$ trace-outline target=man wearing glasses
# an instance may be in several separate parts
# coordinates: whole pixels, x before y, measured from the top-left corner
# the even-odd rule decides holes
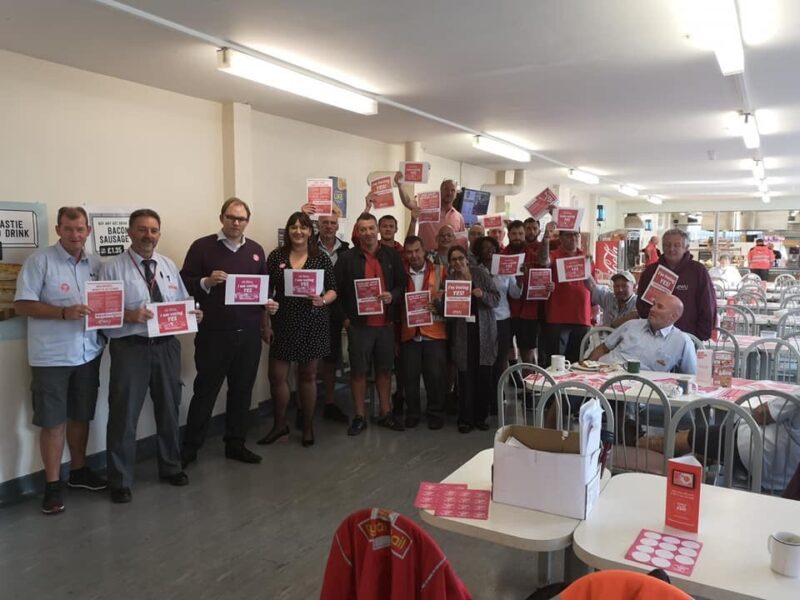
[[[223,203],[220,213],[221,230],[192,242],[187,254],[180,275],[188,291],[199,303],[205,317],[195,338],[195,354],[196,376],[181,451],[181,457],[184,468],[197,459],[197,454],[205,439],[212,411],[223,382],[227,379],[227,397],[225,421],[225,454],[227,458],[246,463],[260,463],[261,457],[244,446],[252,392],[259,364],[262,344],[261,333],[266,314],[265,305],[225,305],[226,280],[229,274],[267,275],[265,254],[261,245],[243,236],[251,215],[248,204],[234,196]]]

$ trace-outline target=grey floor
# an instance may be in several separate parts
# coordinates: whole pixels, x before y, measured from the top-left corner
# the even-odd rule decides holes
[[[358,438],[347,438],[344,426],[323,422],[318,416],[316,426],[317,445],[302,449],[298,433],[293,432],[291,443],[252,448],[265,456],[262,465],[246,465],[224,460],[222,439],[214,437],[204,446],[198,463],[189,467],[190,485],[180,489],[156,482],[155,458],[138,465],[132,505],[112,505],[104,493],[68,491],[65,498],[67,509],[62,515],[46,517],[39,512],[40,496],[0,510],[0,599],[211,599],[302,599],[318,597],[333,532],[344,517],[358,508],[377,506],[392,508],[420,522],[413,502],[420,480],[440,480],[477,452],[492,445],[492,431],[458,434],[451,416],[445,429],[431,432],[424,425],[402,433],[371,427]],[[475,598],[523,600],[536,587],[536,556],[423,526],[432,533]],[[268,429],[267,421],[261,420],[249,436],[254,440]]]

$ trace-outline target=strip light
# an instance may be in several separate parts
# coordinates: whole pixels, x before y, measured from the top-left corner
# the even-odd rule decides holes
[[[754,159],[752,169],[753,174],[756,179],[760,181],[766,178],[766,175],[764,166],[763,161]]]
[[[715,18],[714,51],[722,74],[726,76],[744,72],[744,58],[741,34],[735,0],[717,0],[713,3],[715,10]]]
[[[619,185],[617,189],[621,193],[631,197],[635,197],[639,195],[639,190],[631,186],[627,185]]]
[[[224,72],[323,103],[364,115],[373,115],[378,113],[378,103],[373,98],[301,73],[263,59],[253,57],[229,48],[222,48],[217,51],[218,69]]]
[[[757,181],[758,185],[759,192],[764,193],[768,192],[768,186],[767,179]]]
[[[763,203],[770,203],[771,199],[770,195],[767,191],[767,193],[763,193],[761,197]]]
[[[663,203],[663,199],[659,196],[655,195],[647,195],[646,200],[650,203],[656,205],[660,205]]]
[[[746,148],[751,149],[756,149],[760,147],[760,136],[756,120],[754,115],[747,112],[744,116],[744,122],[742,130],[742,135]]]
[[[568,169],[568,178],[585,183],[594,185],[599,183],[599,177],[591,173],[577,169]]]
[[[482,151],[504,157],[519,162],[530,162],[531,158],[530,153],[516,146],[483,136],[477,134],[473,139],[473,147]]]

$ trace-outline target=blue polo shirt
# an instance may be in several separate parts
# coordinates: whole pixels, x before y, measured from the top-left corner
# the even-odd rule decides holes
[[[647,319],[637,319],[626,322],[609,335],[603,342],[610,352],[598,359],[601,363],[612,364],[622,364],[630,360],[640,360],[641,370],[665,372],[675,371],[684,374],[696,374],[697,360],[694,344],[686,334],[673,325],[653,332]]]
[[[96,256],[83,253],[77,262],[58,242],[35,253],[27,258],[18,277],[15,301],[36,301],[55,306],[65,307],[85,303],[85,281],[97,280],[101,262]],[[96,330],[85,331],[85,320],[44,319],[29,316],[27,332],[29,365],[36,367],[77,366],[90,362],[102,352],[104,345],[103,339]]]

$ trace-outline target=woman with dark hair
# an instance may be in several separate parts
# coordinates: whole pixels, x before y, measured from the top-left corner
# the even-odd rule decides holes
[[[273,297],[281,307],[264,331],[264,339],[270,344],[269,365],[270,390],[274,405],[274,423],[270,432],[257,442],[261,444],[271,444],[277,441],[286,441],[289,437],[289,429],[286,418],[286,411],[289,400],[288,371],[291,362],[298,363],[297,392],[304,418],[302,443],[305,448],[314,444],[313,419],[316,396],[316,372],[318,360],[330,352],[329,329],[329,305],[336,300],[336,288],[332,263],[326,254],[320,251],[313,237],[313,228],[309,217],[304,212],[295,212],[289,218],[286,225],[283,245],[272,251],[266,261]],[[310,294],[306,297],[285,296],[284,273],[288,270],[323,270],[323,294]]]
[[[451,355],[458,371],[458,390],[459,398],[458,431],[467,434],[474,428],[487,431],[488,402],[495,397],[492,385],[492,370],[497,354],[497,328],[493,309],[498,305],[500,295],[488,270],[482,265],[469,266],[466,250],[460,246],[452,246],[448,253],[449,271],[448,280],[470,280],[472,285],[471,318],[452,318]],[[481,247],[486,239],[485,235],[475,241],[475,247]]]

